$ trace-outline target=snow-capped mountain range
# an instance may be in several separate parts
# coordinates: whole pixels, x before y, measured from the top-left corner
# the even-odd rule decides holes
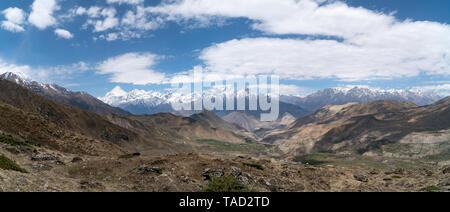
[[[340,105],[352,102],[365,102],[389,99],[401,101],[410,101],[420,105],[425,105],[433,103],[442,97],[432,92],[417,91],[409,90],[384,90],[375,88],[359,87],[350,87],[348,88],[331,88],[322,90],[305,97],[285,96],[280,97],[281,102],[286,103],[300,107],[310,112],[313,112],[327,105]],[[178,92],[168,91],[164,92],[154,91],[135,90],[127,92],[119,87],[115,88],[99,99],[108,104],[113,106],[122,108],[136,114],[143,114],[163,112],[173,112],[171,104],[175,102],[181,102],[185,103],[200,98],[200,94],[183,94]],[[238,92],[238,98],[246,95],[246,92]],[[218,90],[207,91],[212,93]]]
[[[175,90],[155,91],[135,90],[127,92],[117,86],[104,96],[97,99],[84,92],[73,92],[61,86],[45,84],[33,81],[29,81],[25,80],[16,74],[8,72],[0,75],[0,79],[5,79],[14,82],[27,88],[41,95],[59,102],[74,105],[90,111],[102,114],[114,113],[119,114],[126,114],[130,112],[134,114],[151,114],[165,112],[176,112],[172,107],[172,103],[188,103],[201,99],[200,93],[183,93]],[[331,88],[322,90],[305,97],[289,96],[280,96],[280,113],[288,112],[296,117],[313,112],[327,105],[340,105],[352,102],[364,102],[391,99],[401,101],[409,101],[421,106],[431,104],[442,98],[435,93],[417,90],[387,90],[358,86],[360,87]],[[224,88],[215,88],[203,91],[203,95],[207,94],[212,95],[222,92]],[[249,90],[237,91],[237,98],[244,98],[249,94]],[[191,115],[197,111],[178,111],[177,115]],[[219,115],[224,116],[229,112],[218,112]],[[257,115],[257,113],[251,115]]]
[[[351,102],[365,102],[390,99],[400,101],[409,101],[421,106],[431,104],[442,98],[442,97],[433,92],[417,90],[385,90],[377,88],[359,87],[347,87],[343,88],[330,88],[322,90],[305,97],[283,96],[280,99],[285,102],[301,106],[311,111],[315,111],[327,105],[342,105]]]
[[[181,103],[188,104],[196,101],[200,101],[202,97],[201,93],[187,93],[177,90],[167,90],[164,92],[155,91],[135,90],[128,92],[124,91],[121,87],[117,86],[109,92],[103,97],[99,97],[99,99],[108,104],[113,106],[122,108],[136,114],[147,114],[165,112],[176,112],[171,106],[175,103]],[[207,95],[216,96],[225,92],[224,88],[217,87],[206,90],[203,91],[203,95]],[[243,91],[237,92],[237,98],[245,98],[249,92]],[[191,115],[189,112],[187,115]]]

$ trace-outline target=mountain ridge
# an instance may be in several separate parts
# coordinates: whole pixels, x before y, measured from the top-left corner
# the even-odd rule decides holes
[[[309,95],[305,97],[283,96],[279,100],[300,106],[311,111],[316,111],[328,105],[341,105],[353,102],[363,103],[372,101],[385,100],[409,101],[421,106],[431,104],[442,98],[442,97],[434,93],[430,92],[407,90],[390,90],[374,89],[356,86],[349,88],[328,88]]]
[[[450,151],[450,143],[442,138],[450,137],[450,98],[446,98],[426,106],[418,106],[413,103],[405,101],[386,100],[363,103],[350,103],[343,105],[327,106],[308,116],[298,119],[292,124],[284,129],[272,131],[267,134],[263,141],[277,144],[285,152],[291,154],[307,154],[317,152],[350,152],[354,154],[372,154],[379,153],[404,157],[420,157],[436,154],[443,154]]]
[[[10,81],[27,88],[36,93],[40,95],[58,102],[75,106],[79,107],[83,109],[103,115],[111,113],[118,114],[131,114],[121,108],[113,107],[107,104],[92,96],[85,92],[74,92],[67,89],[61,86],[53,84],[47,84],[39,83],[35,81],[28,81],[23,79],[19,76],[11,72],[7,72],[1,75],[0,74],[0,79],[4,79]]]

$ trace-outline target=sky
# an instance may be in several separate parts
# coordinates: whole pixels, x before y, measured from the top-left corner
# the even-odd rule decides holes
[[[75,91],[85,91],[97,97],[103,96],[117,85],[127,91],[135,89],[163,91],[181,76],[190,76],[194,70],[200,70],[216,79],[223,79],[231,76],[276,74],[280,76],[282,94],[303,96],[323,88],[357,86],[365,86],[382,89],[407,89],[433,91],[445,96],[450,94],[450,1],[434,0],[341,0],[119,0],[1,0],[0,5],[0,72],[15,72],[28,79],[46,83],[55,83]]]

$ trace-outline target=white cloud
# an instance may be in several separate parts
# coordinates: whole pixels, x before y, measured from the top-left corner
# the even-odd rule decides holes
[[[17,24],[15,24],[11,22],[7,21],[3,21],[1,25],[3,29],[13,32],[21,32],[25,31],[23,27]]]
[[[119,35],[116,33],[110,33],[106,36],[106,40],[109,41],[113,41],[118,39]]]
[[[76,75],[92,68],[89,65],[83,62],[80,62],[69,65],[63,65],[48,67],[33,67],[26,65],[22,65],[11,63],[5,61],[0,58],[0,75],[7,72],[11,72],[16,74],[27,80],[32,80],[45,83],[54,83],[66,79],[70,79]]]
[[[21,9],[17,8],[13,7],[15,8],[8,8],[2,11],[2,13],[6,19],[4,22],[3,20],[1,25],[3,29],[13,32],[24,32],[24,28],[20,25],[24,24],[26,13]]]
[[[102,8],[95,6],[93,6],[89,8],[86,12],[88,16],[92,18],[96,18],[100,16],[100,15]],[[81,10],[80,13],[84,14]]]
[[[137,29],[142,30],[154,30],[158,28],[162,25],[163,21],[163,19],[159,17],[153,18],[149,20],[148,17],[148,12],[144,7],[140,6],[136,7],[136,12],[132,11],[131,10],[126,13],[122,19],[122,23],[125,27]]]
[[[21,9],[15,7],[13,8],[8,8],[3,11],[2,12],[7,20],[13,23],[18,24],[23,24],[25,20],[25,12]]]
[[[57,0],[35,0],[33,4],[32,5],[32,11],[28,19],[29,22],[34,25],[38,28],[42,30],[50,26],[53,26],[57,24],[57,21],[53,16],[54,11],[59,10],[59,7],[57,3]]]
[[[412,77],[424,72],[430,74],[449,74],[448,70],[450,66],[444,56],[437,54],[433,54],[436,48],[442,48],[437,45],[434,49],[423,48],[421,43],[417,44],[415,49],[409,46],[411,52],[397,46],[381,48],[366,46],[359,46],[332,40],[311,40],[264,38],[234,40],[223,43],[217,44],[202,51],[200,57],[205,63],[208,69],[222,74],[276,74],[285,79],[293,79],[334,78],[349,81],[376,79],[389,79],[397,77]]]
[[[81,28],[86,29],[92,25],[94,33],[106,33],[94,37],[94,40],[104,40],[111,41],[120,39],[123,40],[128,40],[145,36],[145,31],[154,30],[158,29],[164,23],[164,19],[154,15],[146,8],[142,5],[136,4],[136,6],[129,10],[121,17],[119,17],[117,10],[112,6],[104,8],[97,6],[93,6],[88,8],[80,7],[73,8],[70,12],[70,17],[86,15],[88,19],[85,24]]]
[[[438,85],[434,85],[418,86],[413,88],[412,90],[423,91],[431,91],[436,93],[440,95],[445,97],[450,96],[450,84],[436,84]]]
[[[294,96],[303,97],[308,96],[306,95],[312,94],[315,90],[309,88],[301,87],[296,85],[292,85],[280,84],[280,95]]]
[[[20,76],[25,79],[30,79],[30,75],[32,74],[31,68],[29,66],[25,65],[21,65],[11,64],[6,62],[1,59],[0,60],[0,74],[6,73],[7,72],[11,72],[16,74]]]
[[[100,32],[115,28],[119,25],[119,20],[116,16],[117,12],[115,8],[109,7],[111,8],[105,8],[101,9],[97,7],[92,7],[87,11],[88,16],[92,19],[88,19],[87,24],[88,25],[93,25],[94,27],[94,32]],[[96,18],[98,17],[103,17],[103,19],[93,19],[91,18]]]
[[[62,29],[56,29],[54,32],[56,35],[62,38],[67,39],[72,39],[74,37],[73,34],[66,30]]]
[[[150,8],[152,12],[166,15],[168,20],[180,21],[185,20],[194,20],[200,22],[206,22],[203,25],[217,17],[236,18],[247,18],[255,21],[252,27],[259,30],[269,33],[278,34],[295,34],[326,35],[346,37],[346,38],[377,31],[393,23],[395,18],[389,15],[381,14],[362,8],[350,7],[339,1],[308,0],[248,0],[244,1],[240,0],[181,0],[177,1],[167,1],[162,5]]]
[[[156,84],[162,83],[165,79],[165,74],[157,72],[152,69],[157,62],[160,57],[156,55],[149,53],[128,53],[123,55],[122,55],[108,59],[97,66],[98,74],[111,75],[110,80],[111,82],[120,83],[129,83],[137,85]]]
[[[166,19],[183,23],[199,22],[206,27],[211,20],[223,18],[247,18],[253,21],[253,28],[267,33],[281,35],[290,34],[307,35],[336,36],[341,38],[342,42],[330,38],[321,40],[314,37],[307,39],[292,39],[262,38],[234,40],[218,44],[204,50],[199,58],[205,61],[206,69],[223,74],[230,73],[265,74],[276,73],[283,78],[294,79],[329,78],[336,78],[340,80],[351,81],[377,79],[390,79],[398,77],[413,77],[421,73],[449,75],[450,63],[450,26],[434,22],[400,21],[390,14],[379,13],[359,7],[351,7],[339,1],[307,0],[230,0],[226,1],[218,0],[181,0],[177,1],[167,1],[159,6],[147,8],[150,12],[162,14]]]
[[[144,2],[144,0],[107,0],[107,3],[110,4],[115,4],[113,3],[122,4],[128,4],[135,5],[140,4]]]
[[[87,12],[86,8],[82,7],[78,7],[75,11],[75,14],[78,15],[83,15],[87,13]]]

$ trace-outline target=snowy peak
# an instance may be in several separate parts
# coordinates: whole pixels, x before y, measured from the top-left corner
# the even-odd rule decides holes
[[[343,105],[352,102],[365,102],[383,100],[388,100],[409,101],[421,106],[431,104],[442,98],[433,92],[429,92],[417,90],[385,90],[376,88],[362,87],[345,87],[343,88],[330,88],[322,90],[303,98],[289,96],[285,96],[281,98],[284,101],[303,107],[312,111],[315,111],[327,105]]]
[[[133,104],[137,105],[141,104],[145,104],[149,106],[154,106],[168,102],[169,96],[171,94],[166,94],[154,91],[134,90],[130,92],[125,92],[121,87],[117,86],[114,89],[107,93],[104,97],[100,97],[99,99],[104,102],[110,105],[115,106],[121,106]]]
[[[124,96],[128,93],[127,92],[123,90],[120,86],[116,86],[113,90],[111,90],[108,94],[112,96]]]
[[[10,72],[7,72],[0,75],[1,80],[2,79],[8,80],[9,81],[17,83],[15,84],[24,85],[28,83],[28,82],[18,75],[18,74]]]

